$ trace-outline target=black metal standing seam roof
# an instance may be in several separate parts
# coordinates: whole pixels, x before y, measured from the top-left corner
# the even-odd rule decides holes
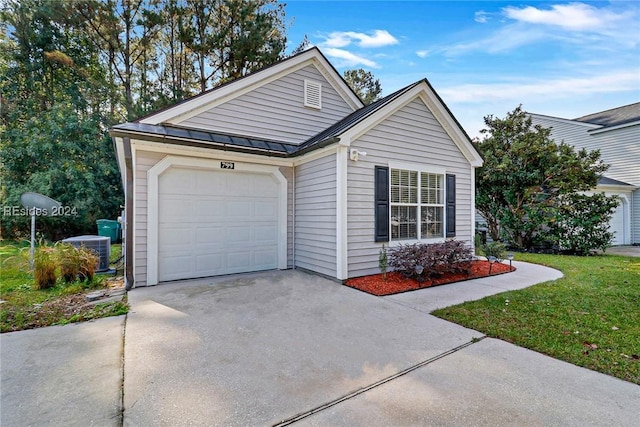
[[[606,127],[616,126],[640,120],[640,102],[632,104],[608,110],[587,115],[572,120],[581,122],[599,125]]]
[[[173,126],[169,125],[154,125],[135,122],[131,122],[112,126],[111,131],[112,137],[125,133],[133,133],[149,135],[158,137],[164,140],[188,140],[200,146],[215,148],[219,148],[220,146],[248,152],[256,152],[256,151],[284,156],[290,155],[297,151],[298,147],[296,145],[241,136],[193,129]]]

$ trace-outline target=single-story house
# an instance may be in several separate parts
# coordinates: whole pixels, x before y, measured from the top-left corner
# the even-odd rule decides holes
[[[379,272],[380,247],[412,242],[438,242],[453,238],[474,244],[474,169],[483,163],[470,139],[425,78],[365,107],[318,48],[312,48],[261,70],[144,117],[110,128],[125,189],[124,242],[127,286],[147,286],[169,281],[272,269],[301,268],[340,280]]]
[[[558,142],[562,141],[579,149],[600,150],[601,160],[610,166],[592,192],[603,192],[609,196],[617,196],[619,203],[610,222],[610,229],[614,234],[613,245],[640,244],[640,102],[572,119],[567,119],[537,114],[530,114],[533,123],[551,129],[551,138]]]

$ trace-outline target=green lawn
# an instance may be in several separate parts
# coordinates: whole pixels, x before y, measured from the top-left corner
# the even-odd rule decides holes
[[[86,306],[85,292],[94,289],[105,288],[104,278],[97,276],[91,283],[86,283],[77,281],[66,285],[59,279],[55,287],[43,290],[36,289],[28,267],[29,242],[20,242],[0,241],[0,299],[5,300],[0,305],[0,332],[6,332],[52,325],[70,323],[123,314],[128,311],[128,306],[125,300],[90,306]],[[111,256],[114,257],[114,249]],[[120,249],[116,246],[115,251]]]
[[[632,382],[640,384],[640,258],[605,255],[585,257],[531,254],[516,254],[516,260],[531,262],[555,268],[563,272],[563,278],[517,291],[506,292],[479,300],[435,311],[434,315],[482,332],[488,336],[501,339],[551,356],[562,360]]]

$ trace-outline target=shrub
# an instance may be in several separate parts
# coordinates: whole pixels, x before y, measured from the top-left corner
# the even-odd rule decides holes
[[[421,281],[434,277],[449,273],[458,273],[469,274],[471,269],[472,249],[460,241],[452,240],[441,243],[431,244],[416,244],[402,245],[389,249],[389,266],[406,277]]]
[[[56,256],[60,269],[60,275],[67,284],[77,280],[82,264],[82,259],[80,251],[77,248],[70,244],[58,243],[56,246]]]
[[[39,289],[47,289],[55,286],[57,278],[56,275],[56,263],[51,248],[42,247],[37,249],[34,255],[34,279],[38,290]]]
[[[482,250],[484,254],[487,258],[491,256],[495,257],[498,262],[502,262],[506,255],[506,246],[502,243],[497,241],[493,241],[482,246]]]
[[[77,249],[80,255],[81,262],[80,267],[79,276],[81,280],[85,280],[88,282],[92,282],[99,260],[99,258],[95,251],[83,247]]]
[[[575,194],[568,195],[562,199],[562,203],[553,219],[552,224],[543,236],[564,252],[580,255],[587,255],[592,251],[598,249],[605,251],[611,244],[614,235],[609,230],[609,222],[618,204],[617,198],[599,193],[591,195]]]

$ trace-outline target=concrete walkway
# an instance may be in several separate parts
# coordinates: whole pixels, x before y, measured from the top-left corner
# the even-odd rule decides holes
[[[119,426],[121,421],[121,400],[123,333],[125,317],[120,316],[83,323],[58,326],[8,333],[0,335],[0,377],[1,381],[0,426]]]
[[[263,425],[366,426],[377,425],[604,425],[635,426],[640,408],[640,386],[552,359],[431,316],[429,310],[560,277],[559,271],[517,262],[518,272],[381,298],[372,296],[319,277],[296,271],[278,271],[182,282],[134,290],[128,294],[132,308],[125,322],[123,317],[0,335],[2,353],[0,422],[1,426],[48,425],[204,426]],[[121,357],[124,331],[124,367]]]

